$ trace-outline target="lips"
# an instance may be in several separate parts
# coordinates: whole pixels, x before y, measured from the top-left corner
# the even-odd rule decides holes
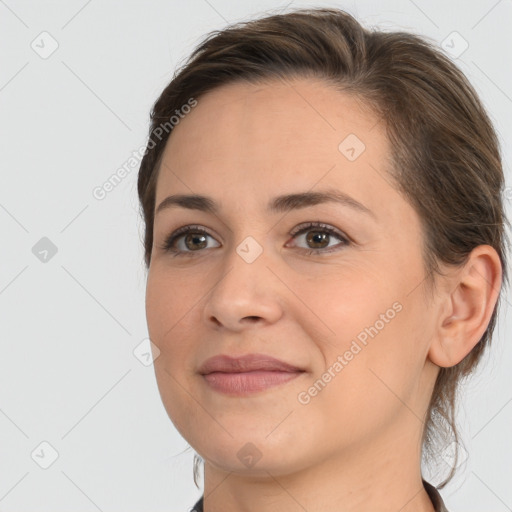
[[[304,374],[305,370],[291,364],[263,354],[250,354],[236,358],[224,355],[220,355],[210,358],[200,367],[199,372],[210,388],[219,393],[239,397],[261,392],[286,384]]]
[[[229,373],[241,373],[259,371],[290,372],[290,373],[303,372],[304,370],[291,364],[264,354],[250,354],[235,358],[225,355],[221,355],[215,356],[205,361],[200,367],[199,372],[204,375],[216,372]]]

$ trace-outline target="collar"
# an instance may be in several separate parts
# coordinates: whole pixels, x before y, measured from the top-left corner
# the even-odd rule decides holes
[[[434,506],[436,512],[448,512],[446,508],[440,493],[437,488],[432,485],[424,480],[422,480],[424,487],[430,498]],[[192,509],[191,512],[203,512],[203,504],[204,496],[202,496],[197,502]]]
[[[437,488],[432,485],[424,480],[422,480],[424,487],[430,498],[434,506],[436,512],[448,512],[441,496]],[[201,510],[200,512],[202,512],[202,508]]]

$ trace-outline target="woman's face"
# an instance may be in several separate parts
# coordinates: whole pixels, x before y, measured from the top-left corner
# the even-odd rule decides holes
[[[416,212],[392,186],[388,173],[390,150],[384,127],[362,102],[311,78],[289,82],[270,82],[266,85],[230,84],[206,94],[175,128],[166,146],[156,192],[156,207],[171,195],[205,195],[217,209],[214,214],[197,201],[169,204],[155,214],[153,249],[147,284],[146,310],[150,337],[161,353],[154,361],[158,385],[165,408],[178,431],[207,462],[226,471],[284,474],[325,461],[373,454],[369,469],[376,467],[375,450],[404,446],[404,435],[412,436],[412,445],[420,447],[423,415],[429,400],[437,369],[427,358],[433,327],[424,293],[424,269],[421,256],[422,233]],[[219,354],[237,357],[253,353],[267,355],[299,368],[301,372],[273,375],[294,377],[268,388],[235,392],[229,386],[241,383],[261,385],[261,378],[228,374],[206,377],[199,370],[206,360]],[[342,200],[277,199],[283,196],[330,192],[347,198]],[[176,252],[163,249],[167,237],[185,225],[197,234],[181,234],[171,245]],[[324,227],[308,227],[308,223],[323,223]],[[224,382],[227,387],[217,388],[214,382]],[[208,234],[197,233],[198,226]]]

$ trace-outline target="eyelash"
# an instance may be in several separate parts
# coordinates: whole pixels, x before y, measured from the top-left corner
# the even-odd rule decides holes
[[[295,237],[313,230],[312,228],[323,233],[327,233],[331,236],[334,236],[341,240],[342,243],[328,249],[309,249],[299,248],[307,255],[330,253],[339,250],[340,246],[344,247],[351,244],[351,240],[340,231],[326,224],[319,222],[309,222],[298,225],[289,235]],[[207,236],[211,236],[207,231],[200,226],[196,225],[188,225],[178,229],[168,236],[161,247],[161,249],[176,256],[192,256],[196,253],[201,253],[201,250],[193,251],[184,251],[174,248],[175,242],[182,236],[190,233],[203,234]]]

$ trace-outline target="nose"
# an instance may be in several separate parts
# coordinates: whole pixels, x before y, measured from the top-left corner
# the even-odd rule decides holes
[[[212,327],[216,329],[222,328],[234,331],[240,331],[252,326],[271,324],[279,320],[283,313],[282,283],[277,278],[275,269],[269,269],[269,260],[266,256],[264,251],[252,262],[247,261],[233,248],[224,260],[212,289],[205,299],[203,312],[205,320]]]

